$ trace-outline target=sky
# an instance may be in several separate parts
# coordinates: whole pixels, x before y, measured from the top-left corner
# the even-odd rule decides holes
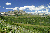
[[[50,4],[50,0],[0,0],[0,12],[5,12],[17,10],[23,10],[27,12],[31,12],[40,11],[44,10],[42,11],[46,11],[47,10],[43,8],[45,8],[49,9],[48,11],[50,12]],[[5,9],[8,8],[10,9]],[[41,7],[41,5],[42,5],[42,6]],[[48,5],[49,5],[49,6],[48,7]],[[31,7],[32,6],[34,7]],[[38,8],[38,6],[39,6],[39,7]]]

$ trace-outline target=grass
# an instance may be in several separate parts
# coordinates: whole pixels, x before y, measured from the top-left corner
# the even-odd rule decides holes
[[[13,25],[14,26],[16,25],[16,26],[21,26],[22,27],[23,26],[27,30],[33,31],[34,29],[35,33],[37,33],[37,31],[40,31],[38,33],[43,33],[43,30],[45,32],[45,30],[47,30],[48,29],[50,31],[49,27],[50,28],[50,26],[49,25],[48,26],[46,25],[45,27],[44,25],[38,25],[39,24],[33,25],[33,24],[27,24],[27,23],[25,24],[25,23],[17,23],[17,21],[16,20],[19,20],[19,22],[22,21],[22,20],[25,19],[25,22],[27,18],[26,17],[30,17],[32,19],[32,17],[35,17],[36,19],[38,19],[37,17],[40,17],[40,16],[37,16],[36,15],[34,16],[34,15],[31,15],[31,16],[20,16],[15,18],[15,16],[12,17],[12,16],[7,16],[7,18],[10,17],[10,20],[8,19],[9,21],[4,23],[6,25],[5,23],[7,23],[7,24],[10,23],[10,25]],[[14,20],[15,22],[12,23],[12,22],[11,23],[9,21],[11,21],[11,18],[14,18],[15,20]],[[0,31],[4,31],[1,28]],[[24,31],[21,31],[21,33],[24,33]],[[2,28],[6,28],[7,26]],[[28,33],[28,31],[26,33]],[[22,18],[24,18],[22,19]],[[3,21],[2,22],[3,23]],[[36,17],[35,16],[36,16]],[[19,17],[20,17],[20,18]],[[18,19],[19,18],[19,19]],[[22,19],[22,20],[21,20]],[[36,23],[37,23],[37,22]],[[43,23],[43,22],[42,22]],[[44,23],[45,24],[45,23]],[[8,29],[8,28],[7,28]],[[9,28],[10,29],[10,28]],[[13,29],[12,29],[13,30]],[[19,29],[20,30],[20,29]],[[47,33],[47,32],[46,32]]]
[[[45,26],[35,25],[27,24],[17,23],[13,23],[15,24],[27,26],[33,26],[44,27],[50,27],[50,26]]]

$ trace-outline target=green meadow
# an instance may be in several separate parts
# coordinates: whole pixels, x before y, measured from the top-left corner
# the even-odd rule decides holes
[[[17,16],[19,17],[15,16],[0,16],[0,33],[50,33],[50,17],[49,16],[43,17],[36,15],[30,15],[28,16]]]

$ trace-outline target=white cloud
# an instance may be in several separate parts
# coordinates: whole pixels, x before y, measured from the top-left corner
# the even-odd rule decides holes
[[[50,4],[50,3],[49,2],[49,4]]]
[[[27,8],[24,7],[20,7],[19,10],[23,10]]]
[[[13,8],[5,8],[7,9],[11,9],[16,10],[18,10],[16,9],[20,7],[17,7]]]
[[[48,7],[50,8],[49,4]]]
[[[50,15],[50,12],[48,12],[49,13]]]
[[[28,14],[31,13],[32,13],[32,14],[36,12],[27,12]]]
[[[29,9],[26,10],[29,10],[30,9],[31,11],[32,9],[30,9],[30,8],[34,8],[35,6],[24,6],[24,7],[20,7],[19,10],[25,10],[26,8],[29,8]]]
[[[39,7],[31,6],[23,6],[25,7],[20,7],[19,10],[23,10],[27,8],[30,8],[26,10],[32,10],[30,11],[35,10],[40,10],[44,9],[44,6],[37,6]]]
[[[16,9],[20,7],[16,7],[12,10],[18,10]]]
[[[13,8],[5,8],[8,9],[15,9]]]
[[[41,10],[43,11],[38,11],[38,13],[44,12],[42,13],[48,13],[48,10],[50,9],[46,9],[46,11]]]
[[[4,8],[4,7],[3,6],[3,8]]]
[[[6,5],[11,5],[11,3],[6,3]]]
[[[0,7],[1,7],[1,6],[0,5]]]
[[[37,7],[33,6],[26,6],[22,7],[18,8],[20,7],[11,8],[7,8],[5,9],[10,9],[17,10],[17,8],[20,10],[26,10],[24,9],[31,10],[31,11],[34,10],[36,11],[44,9],[44,6],[42,5]],[[27,8],[28,8],[29,9],[27,9]]]
[[[41,11],[38,11],[38,13],[41,13]]]
[[[35,10],[35,12],[26,12],[28,13],[39,13],[43,12],[44,13],[48,13],[49,10],[47,9],[50,8],[49,4],[48,7],[42,5],[37,7],[33,6],[26,6],[22,7],[18,8],[20,7],[10,8],[5,8],[8,9],[19,10],[17,9],[22,10],[26,10],[24,9],[30,10],[33,11],[31,10]],[[44,10],[42,9],[46,9],[46,11],[43,11]],[[43,10],[41,11],[39,10]],[[27,9],[27,8],[28,8],[29,9]],[[37,12],[37,11],[38,11],[39,12]]]
[[[36,10],[35,12],[37,12]]]

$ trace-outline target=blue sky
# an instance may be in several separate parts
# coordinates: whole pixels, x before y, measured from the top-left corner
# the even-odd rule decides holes
[[[7,12],[13,10],[11,9],[7,9],[5,8],[10,8],[21,7],[28,6],[26,5],[30,6],[34,5],[36,7],[40,6],[44,4],[44,6],[48,7],[47,6],[48,3],[50,6],[49,2],[50,4],[50,0],[0,0],[0,4],[1,8],[0,6],[0,12]],[[9,3],[11,3],[11,5],[6,5],[7,1]],[[32,12],[30,10],[26,10],[28,12]],[[4,7],[4,8],[3,9],[3,7]],[[49,8],[49,10],[50,10],[50,9]],[[33,11],[34,11],[34,10],[33,9]]]

